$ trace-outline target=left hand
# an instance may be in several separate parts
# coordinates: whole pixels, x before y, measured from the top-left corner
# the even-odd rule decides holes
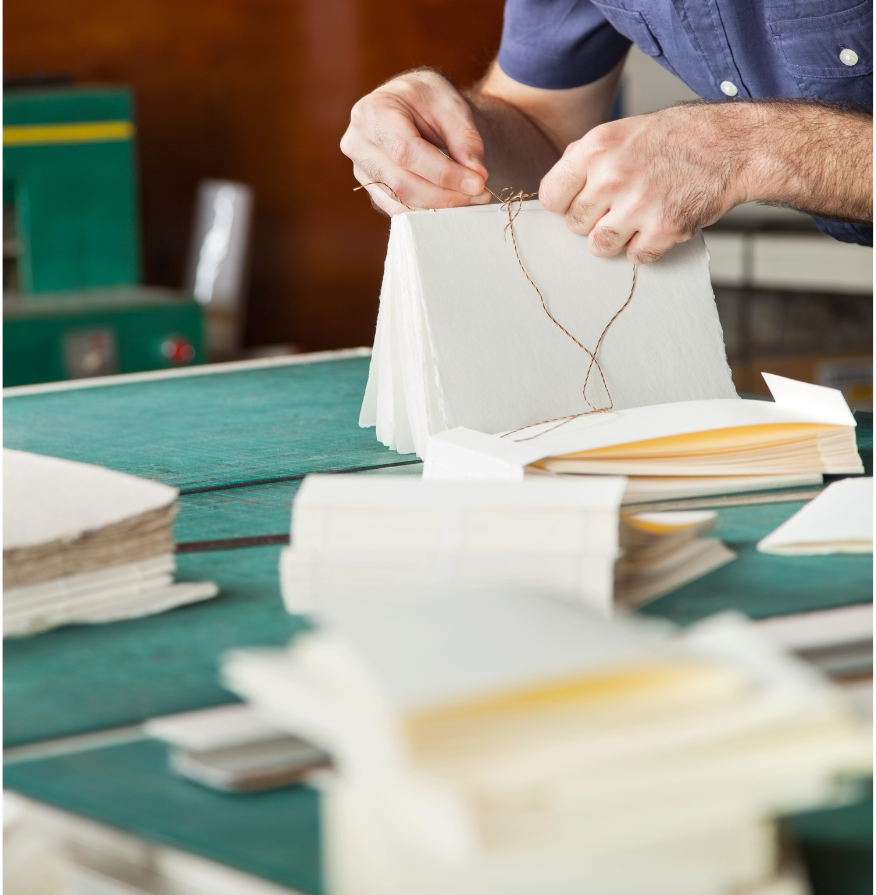
[[[571,231],[586,236],[592,254],[609,257],[624,251],[636,264],[656,261],[677,243],[690,239],[698,229],[712,223],[735,206],[749,200],[744,181],[747,152],[748,113],[744,104],[700,104],[692,103],[600,125],[567,147],[562,158],[541,181],[538,198],[548,210],[564,215]]]

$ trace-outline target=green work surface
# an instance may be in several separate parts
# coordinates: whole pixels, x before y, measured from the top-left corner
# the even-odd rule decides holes
[[[167,769],[167,747],[153,742],[141,742],[6,767],[4,785],[30,797],[171,847],[188,851],[312,895],[322,892],[318,793],[304,786],[245,796],[217,793],[175,776]]]
[[[219,704],[233,698],[217,684],[217,659],[224,650],[238,644],[265,645],[283,644],[302,624],[285,613],[279,593],[277,546],[179,555],[179,579],[218,581],[223,591],[218,599],[145,619],[94,626],[73,626],[6,643],[5,676],[5,740],[7,746],[139,722],[151,716]],[[867,601],[872,597],[872,556],[781,557],[758,554],[755,543],[798,509],[800,503],[721,508],[716,532],[739,553],[739,559],[641,610],[685,624],[720,610],[734,609],[758,618]],[[221,537],[245,537],[288,532],[290,503],[298,481],[191,495],[181,499],[179,540],[210,540]]]
[[[306,787],[295,787],[264,794],[232,795],[214,792],[174,776],[167,768],[167,748],[159,743],[145,742],[10,766],[5,769],[5,785],[17,792],[162,844],[182,849],[314,895],[322,890],[321,880],[318,794]],[[813,880],[813,895],[869,895],[871,888],[872,799],[846,807],[791,817],[789,827]]]
[[[845,807],[797,815],[789,820],[789,828],[792,838],[798,845],[812,887],[813,895],[873,895],[873,802],[872,790],[870,796],[856,804]]]
[[[303,479],[183,495],[178,502],[179,509],[174,526],[174,538],[176,543],[262,536],[289,533],[291,525],[291,505]],[[417,475],[422,474],[422,463],[413,462],[402,465],[357,471],[356,474]]]
[[[373,429],[359,428],[358,417],[368,373],[368,356],[311,363],[292,364],[158,380],[9,397],[4,400],[4,446],[87,462],[154,479],[186,490],[287,477],[315,472],[397,464],[417,459],[391,451],[377,441]]]
[[[669,619],[680,624],[687,624],[720,611],[737,609],[753,619],[829,608],[872,601],[873,595],[873,555],[840,555],[792,557],[758,553],[756,544],[802,507],[804,503],[782,503],[723,508],[719,510],[715,535],[737,553],[737,559],[706,576],[642,608],[640,612]]]
[[[279,594],[277,546],[178,556],[178,580],[213,580],[221,586],[218,598],[141,619],[98,625],[69,626],[26,638],[4,641],[4,745],[9,746],[142,722],[149,717],[225,703],[234,698],[217,684],[217,658],[228,648],[248,645],[283,645],[304,626],[303,620],[286,614]]]

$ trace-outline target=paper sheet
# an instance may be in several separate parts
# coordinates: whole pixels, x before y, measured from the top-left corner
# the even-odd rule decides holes
[[[835,553],[873,553],[873,478],[847,478],[832,484],[777,529],[758,543],[758,551],[784,555],[815,555]]]
[[[493,433],[590,409],[581,392],[590,358],[548,319],[537,295],[518,264],[510,238],[503,238],[508,215],[497,205],[432,212],[414,212],[393,218],[372,367],[360,425],[377,425],[378,439],[399,450],[415,449],[422,457],[429,434],[460,426]],[[599,351],[599,359],[616,409],[683,400],[735,397],[708,272],[708,255],[700,235],[674,248],[659,262],[641,267],[631,304],[614,322]],[[605,259],[590,255],[585,239],[570,232],[563,219],[530,200],[513,222],[521,259],[556,320],[592,352],[604,328],[628,298],[632,281],[632,264],[624,257]],[[595,407],[607,407],[610,399],[594,366],[586,395]]]
[[[70,541],[82,534],[172,504],[177,496],[177,490],[162,484],[88,464],[8,449],[3,450],[3,549],[22,548],[59,540]]]

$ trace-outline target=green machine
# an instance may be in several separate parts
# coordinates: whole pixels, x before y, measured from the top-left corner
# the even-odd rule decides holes
[[[204,362],[205,356],[201,305],[181,293],[141,286],[134,120],[132,94],[125,88],[68,87],[15,89],[4,91],[3,158],[4,386],[167,368]]]

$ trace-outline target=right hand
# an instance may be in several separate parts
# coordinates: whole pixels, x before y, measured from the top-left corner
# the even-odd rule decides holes
[[[354,175],[362,185],[380,181],[394,191],[400,202],[384,186],[368,186],[373,203],[390,216],[407,211],[406,205],[418,210],[486,204],[491,198],[485,187],[488,173],[483,163],[484,145],[475,125],[469,105],[452,84],[439,73],[429,70],[417,70],[394,78],[357,102],[351,112],[351,122],[340,144],[342,151],[354,162]]]

